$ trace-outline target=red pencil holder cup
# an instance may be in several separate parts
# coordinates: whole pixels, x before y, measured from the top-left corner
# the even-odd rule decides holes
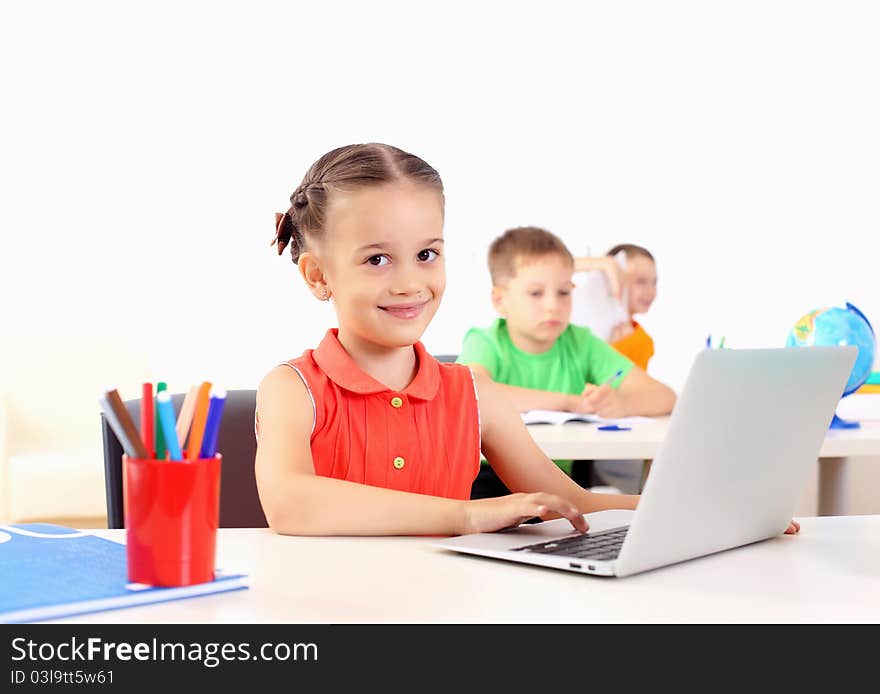
[[[209,582],[214,578],[216,539],[219,517],[221,458],[218,454],[215,458],[179,461],[138,459],[123,456],[124,511],[127,542],[128,577],[130,581],[157,586],[178,586]]]

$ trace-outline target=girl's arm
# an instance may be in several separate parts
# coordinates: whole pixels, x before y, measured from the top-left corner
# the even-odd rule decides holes
[[[476,374],[479,402],[483,452],[489,462],[507,487],[513,491],[526,492],[543,492],[564,498],[577,507],[580,514],[615,508],[634,509],[639,499],[637,495],[602,494],[589,492],[574,482],[542,452],[534,441],[517,413],[510,403],[505,390],[484,375]],[[556,516],[552,513],[538,515],[547,518]]]
[[[290,367],[278,366],[267,375],[258,388],[259,437],[256,459],[256,476],[260,499],[270,527],[281,534],[312,535],[457,534],[462,524],[461,503],[452,500],[405,493],[315,475],[310,445],[314,411],[307,389],[298,375]]]
[[[318,535],[446,535],[497,530],[543,513],[556,512],[569,517],[576,528],[585,530],[585,524],[565,500],[548,494],[520,495],[480,501],[463,501],[392,490],[315,475],[310,445],[314,412],[308,392],[299,376],[290,367],[278,366],[265,377],[257,392],[257,410],[259,414],[259,436],[256,460],[256,477],[261,503],[271,528],[281,534]]]
[[[574,269],[575,273],[584,272],[600,271],[604,273],[608,280],[611,295],[618,299],[621,299],[624,280],[624,273],[621,267],[613,257],[609,256],[581,256],[574,258]]]

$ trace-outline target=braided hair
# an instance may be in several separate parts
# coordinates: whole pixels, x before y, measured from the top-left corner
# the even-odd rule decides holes
[[[276,230],[272,245],[276,245],[279,256],[289,244],[293,262],[297,264],[309,238],[316,238],[323,233],[328,203],[332,194],[351,192],[364,187],[405,180],[425,185],[436,190],[443,196],[443,184],[437,171],[420,158],[393,146],[377,143],[349,145],[332,150],[321,157],[309,168],[302,181],[290,197],[291,205],[285,213],[276,213]]]

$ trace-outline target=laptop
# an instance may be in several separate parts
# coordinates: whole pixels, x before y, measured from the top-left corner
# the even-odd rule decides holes
[[[586,534],[576,533],[566,519],[523,525],[502,531],[453,537],[433,544],[457,552],[595,575],[622,577],[771,538],[784,532],[815,465],[824,438],[859,350],[853,346],[796,348],[704,350],[696,357],[670,419],[668,432],[654,460],[636,511],[610,510],[585,515],[591,529]]]

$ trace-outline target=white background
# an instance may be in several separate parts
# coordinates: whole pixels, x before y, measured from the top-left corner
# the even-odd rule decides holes
[[[225,387],[254,387],[273,365],[316,345],[335,315],[307,293],[290,260],[270,248],[274,219],[312,161],[334,146],[380,140],[417,153],[438,169],[446,183],[448,288],[442,307],[423,340],[432,352],[457,352],[465,329],[492,321],[485,253],[490,240],[510,226],[535,224],[559,234],[576,253],[599,252],[626,240],[650,247],[659,262],[659,298],[644,322],[658,349],[649,371],[678,389],[707,334],[725,335],[729,347],[781,346],[791,325],[810,309],[853,301],[880,327],[877,269],[880,256],[880,8],[871,2],[503,2],[390,3],[7,2],[0,11],[2,243],[3,340],[47,335],[63,360],[66,339],[114,333],[138,341],[151,356],[149,377],[180,391],[206,377]]]

